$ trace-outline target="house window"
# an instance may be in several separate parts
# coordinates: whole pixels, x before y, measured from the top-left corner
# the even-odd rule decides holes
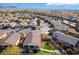
[[[79,40],[76,45],[76,47],[79,47]]]
[[[27,49],[28,47],[28,45],[25,45],[24,48]]]
[[[35,48],[38,48],[38,46],[35,46]]]
[[[32,46],[31,44],[30,48],[34,48],[33,44]]]

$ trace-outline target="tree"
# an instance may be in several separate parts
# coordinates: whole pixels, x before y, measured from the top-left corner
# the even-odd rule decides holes
[[[41,34],[41,39],[44,41],[49,41],[51,38],[52,37],[46,34]]]
[[[22,22],[20,20],[16,20],[13,22],[20,23]]]
[[[17,55],[21,54],[21,49],[17,46],[9,46],[3,50],[2,53],[4,55]]]
[[[40,26],[40,20],[38,18],[37,22],[37,26]]]
[[[40,50],[35,49],[34,51],[33,49],[33,53],[36,53]]]
[[[71,49],[69,48],[66,50],[68,54],[74,54],[74,51]]]
[[[15,11],[13,11],[9,13],[13,14],[17,14],[16,13]]]
[[[79,31],[79,22],[77,22],[76,25],[75,29],[78,33]]]

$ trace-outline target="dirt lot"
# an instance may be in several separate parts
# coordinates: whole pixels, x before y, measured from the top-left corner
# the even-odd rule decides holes
[[[75,34],[79,34],[79,32],[76,32],[74,28],[69,28],[69,31],[67,31]]]

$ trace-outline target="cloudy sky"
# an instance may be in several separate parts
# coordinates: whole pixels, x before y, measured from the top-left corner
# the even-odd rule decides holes
[[[56,3],[0,3],[0,6],[13,6],[17,7],[21,8],[19,7],[24,8],[39,8],[44,9],[42,8],[47,9],[73,9],[77,10],[75,9],[79,10],[79,4],[68,4]]]

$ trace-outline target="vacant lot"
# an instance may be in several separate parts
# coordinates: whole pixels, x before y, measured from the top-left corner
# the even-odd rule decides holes
[[[75,34],[79,34],[79,32],[76,32],[74,28],[69,28],[69,31],[67,31]]]

